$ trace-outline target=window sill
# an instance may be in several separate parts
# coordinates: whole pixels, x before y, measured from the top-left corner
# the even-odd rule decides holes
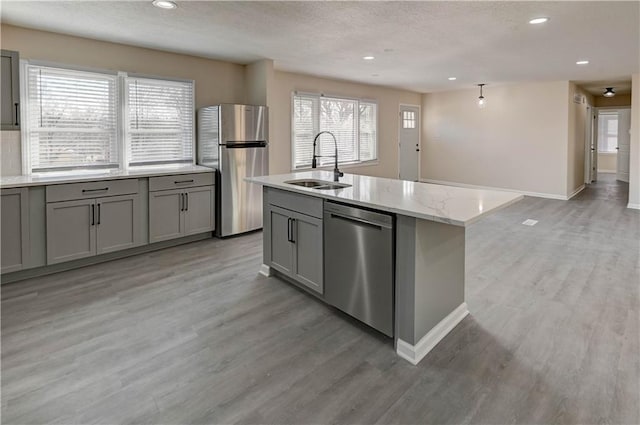
[[[349,169],[354,168],[374,166],[379,165],[379,160],[373,160],[369,161],[357,162],[344,163],[338,164],[339,169]],[[291,171],[294,172],[309,171],[314,169],[310,167],[305,167],[295,168]],[[323,166],[316,167],[316,170],[333,170],[334,165],[327,165]]]

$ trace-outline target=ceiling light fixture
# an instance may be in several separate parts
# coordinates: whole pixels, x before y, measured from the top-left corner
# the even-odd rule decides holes
[[[615,95],[615,91],[613,87],[609,87],[604,90],[603,96],[608,97],[614,97]]]
[[[589,64],[589,61],[587,60],[580,60],[575,63],[578,65],[585,65]]]
[[[450,81],[454,81],[458,78],[456,77],[449,77],[448,80]]]
[[[177,4],[175,2],[167,0],[153,0],[152,2],[153,6],[164,9],[173,9],[177,8]]]
[[[549,21],[549,18],[547,17],[539,17],[530,20],[529,23],[535,25],[545,23]]]
[[[365,56],[361,59],[366,60],[373,60],[376,58],[373,56]]]
[[[485,108],[487,103],[486,99],[483,95],[483,86],[487,84],[484,83],[479,84],[478,85],[480,88],[480,95],[478,98],[478,107],[482,109],[483,108]]]

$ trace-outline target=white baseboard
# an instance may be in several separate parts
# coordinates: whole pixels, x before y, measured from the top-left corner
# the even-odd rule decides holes
[[[640,204],[632,203],[628,203],[627,208],[633,209],[637,209],[640,210]]]
[[[454,329],[456,325],[462,321],[469,313],[466,303],[462,303],[419,340],[415,346],[408,343],[400,339],[397,340],[396,351],[398,355],[414,365],[419,363],[450,331]]]
[[[572,194],[567,197],[567,200],[571,199],[577,195],[578,194],[586,188],[585,184],[582,184],[580,187],[575,190]]]
[[[260,267],[259,274],[260,274],[266,277],[269,277],[273,275],[271,267],[267,266],[266,264],[262,264]]]
[[[597,173],[604,173],[613,174],[617,173],[617,170],[603,169],[599,169],[598,168]]]
[[[453,186],[476,189],[487,190],[495,190],[518,193],[527,196],[537,197],[549,199],[562,200],[567,200],[571,198],[569,196],[547,193],[535,192],[524,191],[499,187],[495,187],[476,185],[454,182],[431,179],[420,179],[421,182],[444,185]]]

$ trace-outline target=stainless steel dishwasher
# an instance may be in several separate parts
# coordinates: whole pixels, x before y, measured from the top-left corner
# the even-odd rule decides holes
[[[390,337],[393,336],[394,272],[394,216],[326,201],[324,207],[324,269],[325,301]]]

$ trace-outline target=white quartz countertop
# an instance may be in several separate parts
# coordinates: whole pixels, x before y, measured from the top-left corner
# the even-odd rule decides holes
[[[51,174],[6,176],[0,177],[0,188],[9,188],[60,184],[93,181],[112,180],[132,178],[138,178],[158,176],[213,172],[213,169],[206,167],[194,165],[183,165],[179,166],[164,166],[142,167],[126,170],[109,171],[99,172],[59,173]]]
[[[321,190],[289,184],[285,181],[305,179],[333,180],[333,173],[326,171],[310,171],[287,174],[247,178],[247,181],[265,186],[371,208],[407,216],[461,226],[466,226],[476,221],[485,215],[523,199],[523,195],[504,191],[482,190],[366,176],[346,174],[339,181],[353,186],[335,190]]]

